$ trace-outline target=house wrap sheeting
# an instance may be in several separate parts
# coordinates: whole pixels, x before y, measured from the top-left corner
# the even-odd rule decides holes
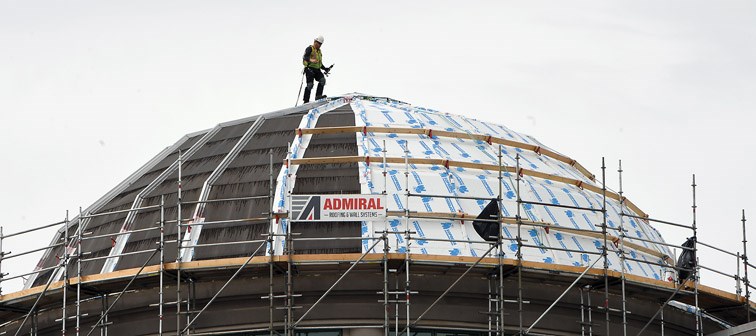
[[[369,157],[372,164],[360,163],[361,193],[382,193],[384,186],[382,157],[385,143],[386,156],[447,160],[451,162],[499,165],[499,144],[458,136],[437,136],[441,131],[498,138],[556,152],[533,138],[503,126],[394,101],[353,99],[351,105],[356,115],[356,126],[391,128],[398,132],[356,132],[359,155]],[[601,232],[603,195],[572,184],[523,174],[520,183],[521,198],[525,200],[595,209],[591,211],[525,204],[520,208],[521,217],[536,222],[550,223],[555,228],[571,228]],[[435,165],[409,164],[409,191],[418,194],[497,198],[499,194],[498,170]],[[388,163],[386,169],[388,174],[385,187],[389,200],[389,210],[400,211],[406,207],[412,211],[479,214],[489,201],[484,199],[457,199],[437,197],[411,197],[406,205],[404,173],[408,170],[403,163]],[[664,264],[659,255],[671,255],[668,247],[644,241],[665,242],[657,230],[642,221],[620,217],[620,213],[639,215],[625,205],[621,210],[619,200],[607,198],[607,225],[610,229],[609,234],[619,238],[619,222],[624,220],[626,240],[658,253],[652,254],[630,248],[630,257]],[[516,168],[516,155],[520,157],[520,167],[537,172],[572,179],[601,188],[600,181],[594,181],[574,166],[531,150],[501,145],[502,166]],[[570,232],[523,225],[522,234],[528,245],[541,245],[579,251],[601,252],[602,238]],[[472,221],[413,219],[408,223],[420,238],[483,241],[472,227]],[[482,244],[428,241],[420,240],[411,245],[412,253],[475,256],[481,255],[488,247]],[[525,260],[580,266],[587,266],[601,256],[557,250],[525,248],[523,254]],[[501,181],[502,199],[500,206],[503,217],[513,217],[517,214],[516,175],[505,171]],[[395,249],[403,252],[402,233],[406,225],[400,217],[383,222],[364,222],[362,231],[367,237],[385,228],[396,233]],[[626,272],[660,280],[665,270],[634,261],[626,261]],[[620,272],[621,264],[616,246],[610,244],[609,268]],[[517,224],[507,224],[502,227],[504,238],[516,238]],[[516,258],[517,242],[509,241],[504,252],[505,258]],[[398,129],[428,129],[424,134],[401,134]]]

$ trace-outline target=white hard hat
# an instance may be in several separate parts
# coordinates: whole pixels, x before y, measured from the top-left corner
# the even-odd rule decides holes
[[[323,44],[324,40],[324,37],[321,35],[317,37],[316,36],[315,41],[316,41],[322,44]]]

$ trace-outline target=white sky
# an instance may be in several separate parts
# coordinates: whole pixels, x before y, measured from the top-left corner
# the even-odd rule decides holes
[[[64,219],[66,209],[77,214],[163,149],[184,135],[223,122],[293,106],[300,83],[301,53],[317,34],[325,35],[324,63],[336,63],[325,93],[364,92],[501,124],[528,135],[577,160],[600,177],[601,156],[607,159],[609,187],[618,190],[617,159],[623,159],[625,195],[653,217],[681,223],[691,223],[691,174],[697,174],[699,240],[734,251],[741,249],[741,208],[756,223],[754,168],[756,89],[756,1],[453,1],[381,1],[368,5],[354,1],[305,3],[285,1],[0,1],[0,128],[3,226],[6,234]],[[5,250],[19,251],[48,244],[53,233],[49,230],[33,236],[6,239]],[[735,273],[735,258],[702,250],[701,264]],[[39,256],[4,262],[2,271],[16,274],[31,270]],[[702,283],[734,292],[734,280],[705,272]],[[680,244],[691,232],[656,225],[669,242]],[[5,293],[20,288],[20,281],[2,285]],[[756,244],[756,228],[751,228],[748,239]]]

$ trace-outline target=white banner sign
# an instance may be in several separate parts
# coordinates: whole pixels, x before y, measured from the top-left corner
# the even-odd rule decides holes
[[[372,195],[353,194],[349,195],[292,195],[292,221],[357,221],[381,219],[386,217],[386,200],[385,195]]]

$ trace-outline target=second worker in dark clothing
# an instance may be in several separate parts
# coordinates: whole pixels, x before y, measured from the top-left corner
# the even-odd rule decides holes
[[[307,47],[303,56],[304,72],[306,77],[307,83],[304,93],[304,103],[308,103],[310,100],[311,91],[314,85],[314,81],[318,80],[318,85],[315,98],[317,100],[326,97],[323,92],[326,81],[325,77],[321,69],[325,69],[326,75],[331,69],[322,65],[322,58],[321,45],[323,44],[324,40],[323,36],[318,36],[314,41],[312,45]]]

